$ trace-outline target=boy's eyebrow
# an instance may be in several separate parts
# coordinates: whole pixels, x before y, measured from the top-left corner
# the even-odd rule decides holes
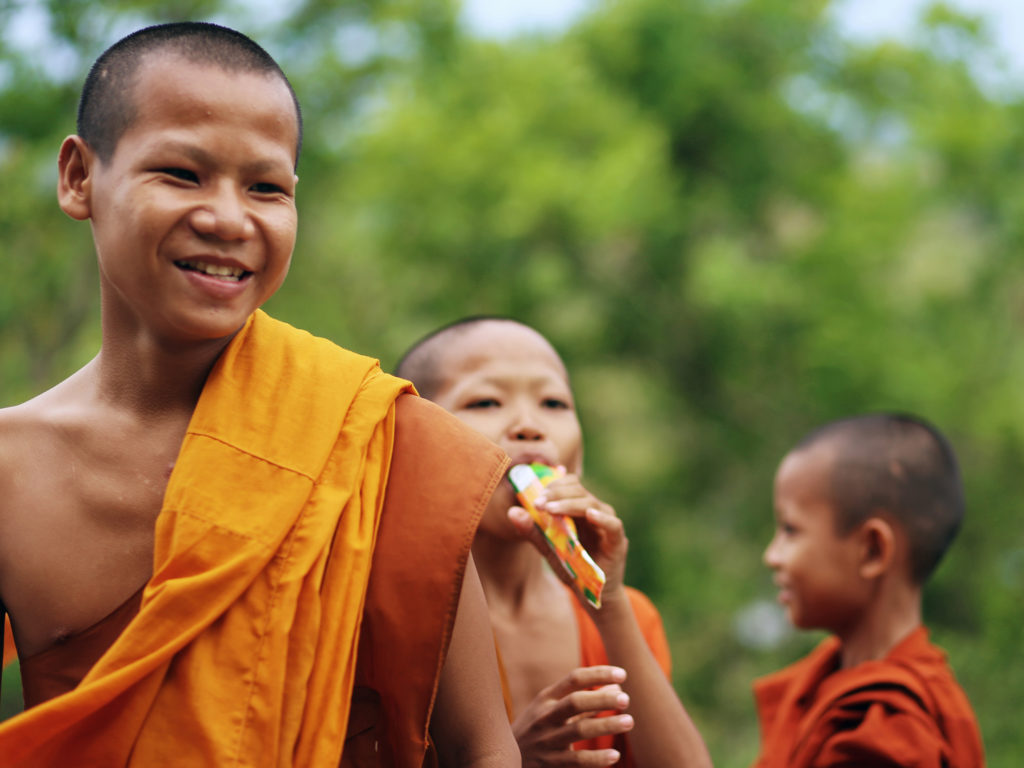
[[[180,152],[198,164],[208,166],[217,164],[216,156],[201,147],[191,143],[182,141],[169,140],[163,144],[169,150]],[[257,174],[278,170],[282,164],[273,160],[255,159],[243,165],[243,170],[248,173]],[[286,163],[287,167],[291,170],[291,165]]]
[[[532,386],[544,386],[549,384],[553,381],[557,381],[561,385],[568,386],[567,382],[557,378],[544,375],[538,375],[526,380],[527,385]],[[483,383],[492,384],[503,384],[507,379],[515,376],[515,374],[496,374],[483,378]]]

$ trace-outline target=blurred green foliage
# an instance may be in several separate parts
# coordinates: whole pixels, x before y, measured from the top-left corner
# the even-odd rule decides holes
[[[673,645],[676,685],[722,767],[750,765],[759,743],[749,681],[796,658],[819,638],[787,632],[771,605],[774,590],[759,557],[771,531],[771,483],[775,466],[790,445],[823,420],[872,409],[906,409],[931,419],[951,437],[960,455],[968,488],[969,516],[962,534],[926,592],[926,616],[977,709],[992,768],[1020,765],[1024,743],[1017,721],[1024,671],[1018,648],[1024,581],[1024,517],[1015,512],[1024,463],[1024,344],[1020,341],[1024,302],[1024,101],[1019,90],[978,78],[999,69],[984,22],[932,5],[909,42],[852,42],[837,34],[827,0],[605,0],[564,34],[481,42],[459,27],[456,4],[445,0],[305,1],[285,8],[223,1],[94,3],[40,1],[0,6],[0,29],[11,30],[30,12],[48,24],[40,44],[21,46],[9,32],[0,41],[0,405],[13,404],[53,384],[94,354],[98,343],[96,280],[88,232],[60,214],[53,197],[55,149],[73,126],[76,93],[89,62],[110,42],[141,23],[189,16],[228,23],[256,37],[281,61],[303,103],[308,135],[300,168],[300,234],[291,275],[269,311],[391,365],[413,340],[440,324],[469,313],[509,314],[535,325],[554,341],[571,369],[587,438],[587,476],[626,521],[631,541],[630,580],[659,604]]]

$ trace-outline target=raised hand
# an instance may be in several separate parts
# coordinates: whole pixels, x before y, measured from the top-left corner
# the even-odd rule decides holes
[[[570,474],[552,481],[534,503],[539,508],[553,514],[569,515],[575,519],[581,543],[606,575],[605,594],[617,593],[622,587],[628,544],[623,525],[612,507],[599,499],[584,487],[578,476]],[[523,537],[529,539],[547,559],[561,579],[571,586],[571,579],[561,566],[524,508],[515,506],[509,509],[509,519]]]
[[[634,727],[633,718],[623,712],[629,704],[629,698],[619,685],[626,680],[626,670],[612,666],[578,667],[560,681],[541,690],[513,722],[512,729],[521,750],[523,768],[538,768],[552,766],[607,766],[615,764],[622,756],[614,749],[592,750],[572,750],[573,743],[602,736],[626,733]]]

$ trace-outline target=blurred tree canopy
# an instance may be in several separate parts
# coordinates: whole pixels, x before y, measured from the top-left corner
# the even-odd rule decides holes
[[[625,519],[632,544],[629,579],[657,602],[673,644],[676,686],[722,767],[750,765],[759,742],[749,681],[796,658],[819,638],[788,632],[771,603],[774,590],[759,557],[772,529],[771,482],[778,460],[806,431],[825,420],[867,410],[894,409],[923,414],[949,435],[960,454],[968,491],[969,519],[926,593],[926,618],[975,705],[993,768],[1019,765],[1024,746],[1016,721],[1024,675],[1018,652],[1024,580],[1024,519],[1015,511],[1024,456],[1024,347],[1020,339],[1024,302],[1024,141],[1022,92],[978,73],[1000,71],[984,21],[931,5],[908,42],[853,42],[838,35],[828,0],[605,0],[564,34],[478,41],[459,26],[457,4],[443,0],[308,0],[290,6],[221,1],[93,3],[37,0],[0,7],[0,308],[0,406],[15,403],[53,384],[95,353],[99,339],[95,267],[86,227],[63,218],[54,199],[56,149],[73,127],[76,96],[90,61],[113,40],[143,23],[188,17],[224,22],[252,35],[278,58],[300,94],[308,132],[299,171],[300,234],[291,276],[267,308],[278,316],[381,359],[387,369],[418,336],[465,313],[509,314],[537,326],[553,340],[571,369],[585,431],[588,477]],[[43,31],[33,45],[16,34],[27,25]]]

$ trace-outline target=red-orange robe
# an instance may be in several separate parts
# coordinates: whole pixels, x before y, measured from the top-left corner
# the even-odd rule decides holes
[[[426,728],[476,521],[507,464],[503,453],[446,414],[431,456],[409,457],[416,472],[444,471],[444,461],[467,459],[464,453],[449,451],[446,436],[467,440],[477,472],[469,495],[453,477],[448,491],[461,493],[471,513],[461,526],[444,527],[438,542],[413,534],[422,564],[434,545],[453,555],[442,568],[410,573],[394,563],[380,562],[374,544],[385,527],[404,532],[401,518],[384,523],[381,511],[394,457],[396,411],[408,384],[381,373],[375,361],[347,352],[257,312],[224,352],[205,385],[170,480],[156,528],[154,574],[144,591],[138,613],[76,688],[0,724],[0,754],[9,766],[118,765],[333,765],[339,762],[349,720],[363,710],[359,690],[370,691],[387,719],[382,736],[395,741],[374,750],[376,766],[387,751],[395,766],[419,766],[428,748]],[[394,612],[426,591],[440,608],[427,621],[430,637],[389,637]],[[356,648],[376,631],[382,653],[400,652],[357,670]],[[382,669],[389,662],[408,671],[417,695],[394,696],[400,670]],[[442,504],[410,504],[406,497],[407,515],[429,514]],[[371,578],[371,565],[383,575],[406,575],[402,585]],[[406,616],[414,621],[426,608],[417,604]]]
[[[921,626],[891,650],[885,659],[866,662],[848,669],[840,669],[840,644],[837,638],[828,638],[803,660],[755,682],[754,690],[762,731],[762,750],[753,768],[825,768],[829,766],[859,766],[937,768],[981,768],[985,762],[979,729],[972,709],[946,661],[945,654],[929,642],[927,630]]]
[[[3,631],[4,633],[3,652],[2,665],[5,666],[16,658],[16,652],[11,628],[9,618],[5,614]]]

